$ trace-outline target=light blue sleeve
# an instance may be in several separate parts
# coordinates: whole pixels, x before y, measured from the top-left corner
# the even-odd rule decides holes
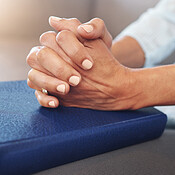
[[[143,14],[141,16],[139,19],[130,25],[115,38],[115,40],[117,40],[125,36],[130,36],[137,40],[138,42],[141,46],[145,54],[146,61],[145,64],[146,67],[152,66],[152,65],[160,62],[171,54],[175,49],[175,0],[161,0],[157,5],[157,6],[149,10]]]

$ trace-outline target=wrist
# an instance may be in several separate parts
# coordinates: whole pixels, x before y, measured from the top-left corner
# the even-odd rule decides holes
[[[132,104],[132,109],[135,110],[148,106],[150,106],[150,104],[151,98],[150,100],[151,93],[149,89],[148,88],[149,85],[152,86],[152,81],[150,76],[146,73],[145,69],[132,69],[131,73],[132,81],[133,83],[130,85],[132,90],[131,94],[133,94],[133,98],[130,99]]]
[[[161,72],[157,71],[156,68],[144,68],[142,69],[132,69],[131,74],[132,83],[130,85],[130,93],[132,94],[132,98],[129,99],[129,100],[132,105],[131,109],[135,110],[138,109],[145,107],[151,106],[160,105],[164,103],[161,97],[161,94],[164,93],[164,89],[162,87],[158,87],[162,85],[161,78]]]
[[[175,89],[174,85],[175,79],[174,81],[175,73],[175,65],[171,65],[167,66],[163,66],[152,68],[142,69],[138,69],[134,71],[133,72],[133,77],[135,77],[135,83],[136,91],[140,92],[139,93],[137,97],[137,102],[134,107],[136,109],[149,106],[169,105],[171,105],[175,104]]]
[[[127,110],[129,109],[133,110],[138,109],[142,107],[139,102],[143,98],[144,94],[138,79],[137,74],[139,74],[138,70],[125,67],[121,65],[120,69],[118,68],[119,71],[115,77],[115,85],[113,89],[115,90],[115,95],[114,95],[116,100],[115,103],[115,110]]]
[[[152,106],[157,103],[156,98],[153,99],[154,93],[154,88],[156,83],[155,81],[157,78],[150,69],[133,69],[122,66],[124,68],[119,72],[122,74],[118,74],[116,78],[117,82],[117,86],[114,88],[118,90],[115,91],[116,102],[115,104],[117,110],[123,110],[127,109],[136,110],[144,107],[151,106]]]

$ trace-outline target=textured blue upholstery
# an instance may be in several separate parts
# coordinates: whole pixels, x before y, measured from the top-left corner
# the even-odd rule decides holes
[[[60,107],[56,109],[41,108],[34,96],[34,91],[27,87],[26,81],[18,81],[16,82],[4,82],[0,83],[0,174],[19,174],[29,174],[63,164],[117,149],[156,138],[160,136],[163,132],[166,124],[167,116],[153,108],[147,108],[134,111],[99,111],[87,109]]]

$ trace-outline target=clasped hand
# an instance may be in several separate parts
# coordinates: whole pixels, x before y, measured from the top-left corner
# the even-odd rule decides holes
[[[46,32],[40,36],[40,42],[41,46],[34,47],[32,49],[27,57],[27,62],[32,69],[29,71],[27,80],[28,86],[36,90],[35,94],[38,101],[42,106],[54,108],[59,106],[60,104],[65,106],[87,108],[102,110],[114,110],[135,109],[137,108],[134,102],[136,100],[138,92],[135,90],[133,85],[135,80],[132,75],[134,71],[120,64],[112,54],[110,49],[112,42],[112,38],[106,28],[104,22],[100,19],[96,18],[82,25],[77,19],[66,19],[51,17],[49,23],[54,29],[58,31],[58,34],[54,32]],[[47,89],[49,93],[48,95],[42,93],[41,88]]]

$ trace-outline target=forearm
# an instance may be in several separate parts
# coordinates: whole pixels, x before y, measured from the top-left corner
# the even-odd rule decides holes
[[[148,106],[163,105],[171,105],[175,104],[175,65],[170,65],[168,66],[162,66],[154,68],[140,69],[135,69],[133,73],[133,77],[135,81],[133,86],[135,87],[134,91],[137,91],[138,95],[134,100],[135,100],[135,109]]]
[[[129,36],[135,39],[139,44],[143,50],[145,55],[145,66],[150,67],[154,65],[159,63],[169,56],[175,49],[175,13],[175,7],[174,9],[175,0],[162,0],[153,8],[148,10],[140,16],[138,20],[137,20],[131,24],[126,28],[117,36],[115,40],[117,41],[122,38],[126,36]],[[143,66],[143,54],[141,57],[137,55],[137,53],[134,54],[129,51],[134,51],[136,47],[137,48],[135,44],[130,43],[131,48],[123,48],[126,52],[126,54],[131,53],[131,56],[128,55],[128,58],[124,57],[125,53],[120,54],[117,58],[118,58],[120,62],[127,66],[132,67],[139,67]],[[117,56],[117,55],[115,47],[119,44],[115,43],[113,47],[115,56]],[[122,49],[120,47],[121,51],[122,53]],[[124,39],[122,42],[124,42],[125,43]]]
[[[127,67],[136,68],[138,68],[143,67],[145,60],[144,52],[143,51],[138,42],[134,39],[128,36],[125,37],[113,43],[112,48],[112,52],[115,57],[119,62]]]

